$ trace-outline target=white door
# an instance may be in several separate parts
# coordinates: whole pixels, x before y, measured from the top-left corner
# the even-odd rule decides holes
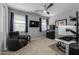
[[[6,23],[7,19],[6,17],[9,15],[6,16],[6,11],[7,11],[5,6],[4,5],[0,3],[0,51],[2,51],[6,49],[6,39],[7,27],[7,21]]]

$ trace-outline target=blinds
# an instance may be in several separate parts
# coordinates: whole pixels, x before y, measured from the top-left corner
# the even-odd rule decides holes
[[[13,27],[13,31],[25,32],[25,25],[26,21],[25,20],[25,16],[24,15],[16,14],[15,12],[14,16]]]
[[[46,19],[42,19],[42,31],[46,31],[46,27],[47,29],[46,24]]]

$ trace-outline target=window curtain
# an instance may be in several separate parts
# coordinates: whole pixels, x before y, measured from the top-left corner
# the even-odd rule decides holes
[[[49,21],[50,20],[46,19],[47,27],[49,25]]]
[[[42,29],[41,18],[39,18],[39,31],[42,32]]]
[[[25,15],[26,25],[25,32],[28,32],[28,15]]]
[[[14,14],[15,13],[11,12],[10,24],[10,32],[14,31],[13,30],[13,24]]]
[[[50,19],[46,19],[46,22],[47,28],[48,30],[49,20]]]

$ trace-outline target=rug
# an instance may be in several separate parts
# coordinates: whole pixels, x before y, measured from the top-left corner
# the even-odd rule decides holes
[[[61,55],[65,55],[65,53],[58,49],[56,45],[58,44],[56,43],[49,46],[49,47],[60,54]]]

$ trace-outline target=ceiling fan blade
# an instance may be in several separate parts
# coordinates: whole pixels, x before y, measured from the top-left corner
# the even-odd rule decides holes
[[[47,11],[47,14],[49,14],[51,13]]]
[[[53,6],[53,3],[50,3],[46,9],[48,9]]]
[[[41,10],[35,10],[35,12],[39,12],[43,10]]]

